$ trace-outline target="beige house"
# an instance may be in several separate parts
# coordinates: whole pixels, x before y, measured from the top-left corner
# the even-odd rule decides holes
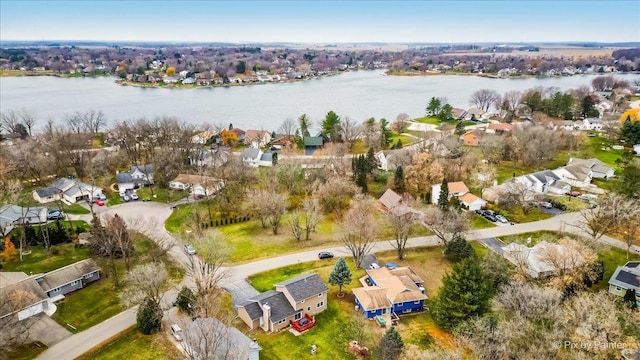
[[[277,332],[290,326],[299,331],[303,331],[315,325],[315,315],[327,309],[327,298],[328,288],[317,274],[305,274],[275,285],[275,290],[271,290],[251,298],[237,307],[238,315],[252,330],[259,328],[269,332]]]

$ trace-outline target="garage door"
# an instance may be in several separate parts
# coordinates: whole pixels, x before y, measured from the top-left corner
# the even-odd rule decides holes
[[[18,320],[23,320],[30,317],[40,313],[44,311],[44,307],[42,302],[37,304],[18,312]]]

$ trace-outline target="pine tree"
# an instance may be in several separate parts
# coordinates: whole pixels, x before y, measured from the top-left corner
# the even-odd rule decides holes
[[[147,298],[139,307],[136,315],[137,327],[139,331],[146,335],[149,335],[160,331],[162,322],[163,312],[159,304],[154,301],[150,298]]]
[[[441,186],[440,193],[438,199],[438,206],[441,210],[445,211],[448,210],[449,206],[449,195],[448,182],[446,178],[443,178],[443,180]]]
[[[363,194],[367,194],[368,193],[368,189],[367,178],[366,173],[365,173],[361,171],[357,173],[355,181],[356,185],[360,187]]]
[[[404,346],[404,343],[399,333],[395,329],[394,327],[390,327],[385,334],[381,339],[378,349],[378,359],[383,360],[393,360],[398,359],[401,353]]]
[[[444,253],[445,257],[450,260],[454,262],[458,262],[467,258],[471,257],[475,255],[475,251],[471,245],[462,237],[458,236],[451,241],[447,243]]]
[[[399,193],[401,194],[405,192],[405,190],[404,175],[402,166],[398,166],[396,169],[394,177],[394,190]]]
[[[179,310],[183,312],[190,313],[192,307],[195,303],[195,297],[191,289],[185,286],[183,286],[177,296],[176,300],[177,300],[175,305],[177,306]]]
[[[491,283],[480,267],[479,260],[475,257],[471,257],[454,264],[451,273],[447,274],[443,277],[443,284],[438,293],[431,303],[430,308],[432,316],[438,325],[446,329],[452,329],[464,321],[474,316],[480,316],[489,311],[492,292]]]
[[[370,147],[367,153],[365,158],[366,170],[367,173],[370,174],[372,173],[374,169],[376,169],[377,165],[374,151],[372,147]]]
[[[637,302],[636,293],[635,289],[627,289],[624,297],[624,301],[628,304],[629,308],[634,309],[637,307]]]
[[[343,296],[342,290],[343,286],[349,284],[352,280],[352,275],[348,266],[344,258],[339,258],[333,270],[329,276],[329,282],[331,285],[335,285],[339,286],[339,292],[338,296]]]
[[[458,121],[457,125],[456,123],[455,133],[458,135],[463,135],[465,132],[465,127],[463,121]]]

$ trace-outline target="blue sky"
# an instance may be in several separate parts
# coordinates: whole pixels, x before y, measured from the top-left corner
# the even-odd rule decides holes
[[[199,41],[222,42],[293,42],[316,43],[351,42],[436,42],[440,43],[465,42],[599,41],[606,42],[640,41],[640,1],[435,1],[177,1],[70,1],[0,0],[0,40],[94,40],[117,41]]]

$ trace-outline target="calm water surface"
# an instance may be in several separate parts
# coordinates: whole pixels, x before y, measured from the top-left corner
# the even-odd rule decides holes
[[[239,128],[275,130],[285,118],[296,118],[305,112],[317,124],[331,109],[342,117],[347,116],[354,120],[361,121],[371,117],[393,120],[400,113],[407,113],[413,117],[422,116],[428,100],[433,96],[445,96],[454,107],[468,108],[470,95],[477,89],[488,88],[503,93],[510,90],[523,90],[538,86],[558,88],[564,90],[590,84],[594,76],[577,76],[557,78],[493,79],[474,76],[437,76],[415,77],[383,76],[381,71],[360,71],[346,73],[335,76],[301,82],[232,87],[188,89],[163,89],[122,86],[115,83],[113,78],[4,77],[0,78],[0,112],[25,107],[33,110],[38,115],[40,126],[48,119],[61,120],[65,114],[92,109],[103,111],[109,122],[164,115],[173,115],[192,123],[233,124]],[[640,75],[615,75],[628,80],[637,79]]]

